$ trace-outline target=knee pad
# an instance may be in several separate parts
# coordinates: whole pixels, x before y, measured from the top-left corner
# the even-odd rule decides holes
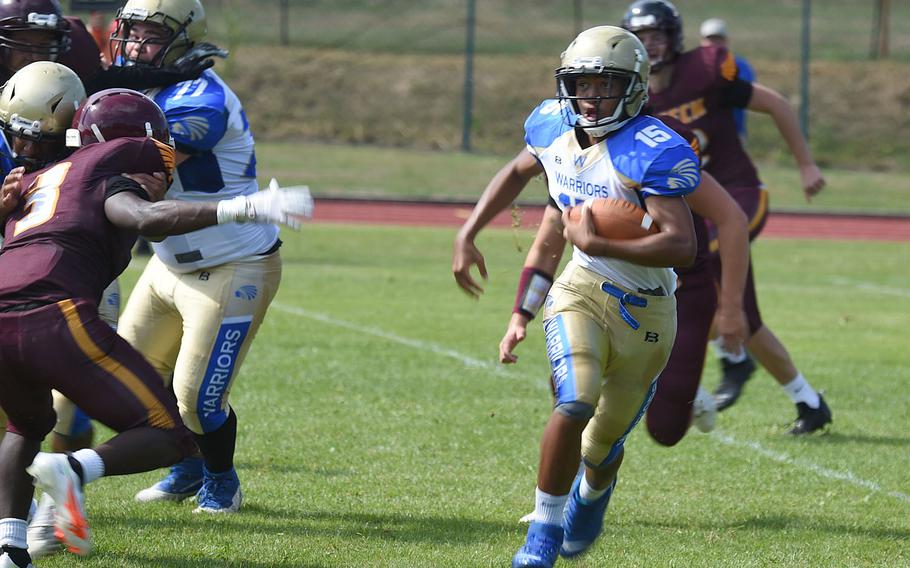
[[[189,430],[194,434],[201,435],[213,432],[221,428],[227,420],[229,415],[229,408],[224,410],[219,409],[212,412],[202,412],[195,409],[186,410],[181,406],[180,411],[181,418]]]
[[[594,416],[595,410],[594,405],[579,401],[575,401],[558,404],[555,408],[557,412],[572,419],[583,421],[589,420]]]
[[[598,470],[606,469],[615,462],[618,457],[622,454],[624,447],[624,440],[614,443],[607,455],[608,456],[598,463],[590,462],[587,457],[583,455],[582,460],[587,467]]]

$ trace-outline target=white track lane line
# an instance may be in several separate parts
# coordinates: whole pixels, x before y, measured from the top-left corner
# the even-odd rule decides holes
[[[501,365],[471,357],[433,343],[404,337],[373,327],[364,326],[315,312],[273,301],[270,307],[287,313],[358,332],[368,334],[416,349],[433,353],[457,360],[467,367],[481,368],[502,376],[514,377],[518,374],[509,372]],[[850,472],[833,470],[806,460],[792,457],[786,454],[768,449],[753,441],[742,441],[716,430],[710,436],[721,444],[750,450],[766,458],[834,480],[845,482],[876,493],[880,493],[899,500],[910,503],[910,495],[897,491],[892,491],[884,488],[876,482],[863,479]]]

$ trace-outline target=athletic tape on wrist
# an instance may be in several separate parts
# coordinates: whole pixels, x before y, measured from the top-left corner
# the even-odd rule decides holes
[[[545,300],[548,292],[553,282],[553,277],[540,270],[532,267],[525,267],[522,271],[518,287],[513,313],[520,313],[531,319],[535,317]]]

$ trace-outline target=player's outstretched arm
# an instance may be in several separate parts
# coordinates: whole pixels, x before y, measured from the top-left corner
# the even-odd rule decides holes
[[[487,272],[483,256],[474,243],[477,234],[498,214],[514,201],[532,178],[542,172],[543,168],[527,149],[524,149],[492,178],[468,218],[457,233],[454,243],[452,269],[456,282],[464,291],[477,298],[484,290],[471,275],[471,267],[476,265],[482,278],[487,280]]]
[[[659,233],[636,239],[626,240],[611,240],[595,235],[590,208],[582,208],[579,222],[570,222],[568,208],[563,213],[563,222],[565,226],[565,238],[588,255],[617,258],[644,266],[661,267],[685,267],[693,262],[696,251],[696,239],[691,214],[683,197],[653,196],[647,199],[647,210],[659,228]]]
[[[119,228],[140,234],[156,237],[182,234],[217,224],[250,222],[267,224],[280,223],[295,229],[299,227],[303,219],[311,217],[313,210],[313,200],[307,187],[279,188],[277,182],[273,179],[269,189],[255,194],[220,201],[190,202],[167,200],[151,203],[130,190],[120,191],[109,196],[105,201],[105,213],[109,220]],[[122,177],[112,182],[125,187],[132,183],[137,189],[140,184]]]
[[[753,83],[752,95],[747,108],[751,110],[762,112],[771,115],[777,127],[792,153],[798,165],[804,192],[808,201],[823,189],[826,182],[820,170],[814,160],[807,142],[800,130],[796,116],[789,103],[781,94],[774,90],[758,83]]]
[[[500,361],[505,364],[516,363],[518,358],[513,352],[516,346],[525,339],[527,325],[542,305],[552,280],[552,276],[558,267],[565,247],[561,214],[556,208],[548,206],[534,241],[527,255],[519,284],[515,306],[506,331],[499,345]]]
[[[724,347],[729,353],[740,353],[744,343],[748,338],[748,326],[743,307],[742,301],[749,265],[749,240],[747,218],[743,211],[710,173],[702,171],[700,184],[693,193],[686,196],[686,200],[693,212],[710,221],[717,227],[719,254],[724,269],[722,273],[716,320],[718,334],[722,339]]]

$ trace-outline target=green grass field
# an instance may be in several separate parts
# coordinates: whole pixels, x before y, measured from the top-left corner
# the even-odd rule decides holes
[[[231,398],[241,422],[236,460],[247,497],[243,511],[231,517],[193,516],[190,503],[138,506],[131,495],[156,480],[159,474],[103,479],[88,488],[88,509],[95,533],[97,552],[82,561],[64,555],[40,560],[40,568],[69,567],[465,567],[506,565],[525,534],[517,519],[532,508],[539,435],[549,412],[548,371],[540,327],[533,327],[515,368],[495,364],[496,348],[510,313],[515,281],[532,234],[493,229],[480,237],[491,275],[484,298],[472,302],[457,289],[449,272],[452,229],[314,225],[285,236],[283,285],[247,360]],[[756,375],[739,404],[721,416],[715,434],[690,433],[675,449],[660,448],[640,426],[627,441],[627,454],[602,540],[580,561],[559,566],[910,566],[910,495],[907,420],[910,404],[901,387],[906,378],[906,314],[910,312],[910,289],[896,267],[910,263],[910,246],[902,244],[765,240],[756,245],[755,260],[766,320],[785,342],[813,385],[825,389],[835,417],[830,435],[791,440],[782,433],[796,411],[767,374]],[[132,285],[141,267],[138,261],[124,276],[125,289]],[[716,384],[716,370],[709,364],[705,382]]]
[[[513,156],[423,151],[408,149],[311,143],[258,143],[257,148],[261,181],[267,183],[269,177],[275,176],[285,185],[306,183],[316,195],[339,195],[372,197],[447,198],[475,201],[491,178]],[[894,172],[878,172],[824,169],[829,187],[808,205],[801,190],[796,168],[771,164],[759,164],[760,175],[770,192],[772,209],[909,214],[906,175]],[[530,203],[545,201],[546,189],[542,181],[534,181],[521,198]]]

